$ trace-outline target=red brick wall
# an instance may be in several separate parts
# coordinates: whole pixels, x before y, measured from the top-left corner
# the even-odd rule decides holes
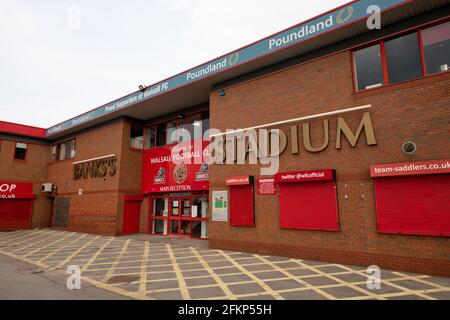
[[[437,237],[382,235],[377,233],[376,213],[373,186],[368,166],[372,164],[450,158],[450,147],[450,74],[448,73],[355,95],[353,91],[350,58],[350,52],[344,52],[235,86],[226,89],[226,96],[221,97],[216,93],[211,94],[211,126],[220,130],[242,128],[369,104],[373,106],[371,114],[376,134],[378,145],[369,147],[363,137],[354,149],[344,138],[342,150],[336,150],[336,119],[330,118],[330,145],[325,151],[315,154],[307,152],[301,144],[300,155],[292,155],[288,149],[282,156],[280,172],[333,168],[337,170],[338,197],[342,232],[337,233],[293,230],[283,230],[279,228],[278,196],[256,196],[256,228],[235,228],[226,223],[210,223],[210,244],[213,248],[234,249],[312,259],[368,265],[374,263],[381,266],[412,271],[450,275],[450,239]],[[258,165],[211,166],[211,190],[224,190],[226,176],[247,175],[261,176]],[[323,137],[322,121],[315,121],[310,124],[313,146],[322,145]],[[355,133],[362,116],[361,111],[343,116]],[[402,151],[402,143],[411,140],[418,144],[418,152],[413,156],[406,156]],[[301,129],[298,137],[302,141]]]
[[[33,183],[33,193],[37,196],[33,204],[32,228],[48,227],[50,220],[50,213],[51,201],[41,196],[41,185],[46,182],[46,166],[48,158],[49,147],[45,145],[28,143],[27,157],[26,161],[14,160],[15,145],[17,141],[0,140],[0,181],[19,182],[24,182]]]
[[[70,197],[69,229],[74,231],[110,235],[117,235],[121,233],[122,227],[124,200],[125,195],[140,193],[140,178],[141,172],[140,167],[142,159],[141,153],[129,149],[130,125],[125,121],[76,136],[77,147],[75,159],[49,164],[47,180],[58,185],[58,196]],[[117,157],[117,171],[114,177],[100,178],[91,178],[74,181],[72,175],[74,162],[110,155],[114,153]],[[79,197],[78,190],[83,189],[83,194]]]

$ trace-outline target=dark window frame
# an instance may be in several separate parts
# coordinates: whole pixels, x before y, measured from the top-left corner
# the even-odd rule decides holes
[[[446,18],[435,21],[425,25],[403,31],[372,42],[366,43],[364,45],[356,47],[350,50],[351,66],[353,89],[355,94],[378,89],[390,86],[418,80],[433,76],[445,74],[450,72],[450,70],[436,73],[428,73],[426,66],[426,62],[422,38],[422,31],[432,27],[447,23],[450,19]],[[389,77],[385,46],[385,42],[415,33],[418,39],[419,51],[421,63],[422,75],[417,78],[405,80],[394,83],[389,82]],[[355,64],[354,53],[360,50],[373,46],[378,44],[380,46],[382,67],[384,84],[375,88],[363,89],[358,89]]]
[[[72,138],[72,139],[65,140],[61,142],[51,145],[50,152],[50,161],[51,163],[58,162],[66,161],[70,160],[75,159],[76,155],[76,147],[77,143],[76,142],[76,138]],[[69,143],[70,141],[70,154],[69,158],[61,159],[60,160],[61,146],[64,144]],[[55,157],[53,157],[53,150],[56,146],[56,150]],[[71,153],[72,149],[75,150],[75,154],[73,157]]]
[[[26,162],[28,158],[29,144],[30,143],[19,141],[14,141],[15,145],[14,149],[13,158],[14,161],[19,161]],[[25,150],[25,154],[24,159],[21,159],[17,158],[17,145],[18,143],[25,144],[26,146]]]
[[[187,128],[184,128],[190,132],[191,122],[191,118],[200,115],[203,117],[203,114],[208,113],[209,115],[209,108],[187,114],[181,118],[178,116],[171,117],[167,119],[161,121],[155,122],[150,125],[144,126],[144,150],[148,150],[161,147],[175,145],[179,142],[172,143],[170,144],[158,145],[158,128],[157,130],[158,125],[166,125],[170,122],[176,122],[175,130],[179,129],[179,120],[187,121]],[[155,145],[152,147],[147,147],[147,130],[153,130],[154,135],[154,139]],[[180,137],[177,137],[177,141],[178,139]],[[206,119],[202,119],[202,121],[204,120]],[[203,141],[203,136],[202,139]]]

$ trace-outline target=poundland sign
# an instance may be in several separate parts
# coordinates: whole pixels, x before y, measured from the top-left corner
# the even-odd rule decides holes
[[[356,21],[371,16],[367,9],[371,6],[376,5],[383,11],[404,3],[410,2],[407,0],[362,0],[353,2],[349,5],[326,14],[302,24],[296,26],[243,48],[232,53],[180,74],[149,87],[143,92],[135,92],[125,97],[55,126],[48,129],[46,133],[49,136],[84,123],[88,122],[105,115],[125,108],[162,94],[168,91],[187,85],[192,82],[203,79],[207,77],[246,63],[253,60],[317,36],[329,31],[352,23]]]

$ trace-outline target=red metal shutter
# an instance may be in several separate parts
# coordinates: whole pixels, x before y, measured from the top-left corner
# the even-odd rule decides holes
[[[321,181],[301,183],[280,183],[280,228],[295,229],[333,231],[340,231],[338,212],[336,189],[336,182],[334,181]]]
[[[378,229],[380,233],[397,234],[424,235],[439,236],[450,236],[450,175],[440,175],[407,176],[378,178],[374,179],[376,198],[378,221]]]
[[[253,185],[244,185],[242,186],[230,186],[230,222],[232,226],[249,227],[255,227],[254,202],[254,192]]]
[[[30,229],[32,207],[33,201],[28,199],[24,200],[14,199],[4,199],[0,201],[0,230],[7,230],[26,229]]]

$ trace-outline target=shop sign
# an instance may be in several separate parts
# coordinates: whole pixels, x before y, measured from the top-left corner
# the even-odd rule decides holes
[[[276,195],[277,191],[276,187],[275,180],[274,178],[261,178],[257,180],[257,189],[258,195]]]
[[[229,186],[238,186],[249,185],[253,183],[253,177],[251,176],[237,176],[233,177],[230,177],[226,178],[226,185]]]
[[[117,172],[117,167],[116,165],[117,161],[117,157],[113,156],[108,158],[101,158],[80,162],[74,163],[73,179],[76,181],[78,180],[92,178],[104,178],[108,176],[114,176]]]
[[[445,160],[424,161],[420,162],[409,162],[392,164],[374,165],[370,166],[371,173],[371,177],[381,177],[404,176],[420,175],[443,174],[450,173],[450,159]]]
[[[331,169],[324,170],[320,170],[300,171],[285,173],[280,173],[275,176],[275,182],[280,183],[296,183],[316,181],[329,181],[335,179],[335,171]]]
[[[34,198],[33,193],[33,184],[31,183],[25,183],[5,182],[0,182],[0,199],[15,199]]]
[[[213,203],[212,214],[212,221],[217,222],[228,222],[228,207],[229,209],[228,200],[228,191],[213,191],[212,194]]]
[[[209,189],[209,153],[208,148],[209,142],[201,142],[201,148],[197,147],[195,144],[200,142],[190,142],[177,145],[166,146],[145,150],[144,151],[143,161],[142,194],[169,192],[181,192],[204,191]]]

